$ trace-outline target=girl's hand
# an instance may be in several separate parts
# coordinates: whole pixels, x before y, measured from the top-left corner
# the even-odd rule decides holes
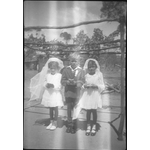
[[[86,84],[85,83],[84,88],[97,88],[99,87],[93,84]]]
[[[84,88],[89,88],[91,86],[88,84],[84,84]]]
[[[46,87],[49,88],[54,88],[54,85],[50,83],[47,83]]]
[[[93,84],[90,86],[93,88],[98,88],[98,86]]]

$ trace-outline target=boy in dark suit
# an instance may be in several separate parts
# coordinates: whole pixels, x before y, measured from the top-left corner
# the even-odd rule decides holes
[[[72,134],[76,132],[76,129],[75,122],[72,121],[72,111],[79,98],[80,94],[80,91],[82,86],[84,82],[84,72],[82,68],[80,67],[79,66],[80,57],[79,54],[75,53],[72,53],[69,58],[70,62],[70,66],[65,67],[62,72],[62,78],[61,82],[64,87],[65,85],[65,97],[67,108],[67,113],[68,121],[67,128],[66,132],[69,133],[71,132]]]

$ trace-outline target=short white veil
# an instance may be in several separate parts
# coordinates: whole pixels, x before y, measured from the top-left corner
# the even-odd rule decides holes
[[[30,101],[33,100],[37,100],[42,98],[42,96],[44,88],[43,83],[44,85],[46,75],[48,70],[48,66],[49,62],[53,61],[58,62],[59,66],[59,73],[60,71],[64,66],[63,63],[60,59],[53,57],[55,58],[49,58],[45,65],[42,69],[40,73],[36,74],[33,78],[31,78],[30,86],[30,90],[31,94]]]

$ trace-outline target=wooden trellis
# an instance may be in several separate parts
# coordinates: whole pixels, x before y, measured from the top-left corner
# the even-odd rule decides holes
[[[119,20],[117,19],[102,19],[102,20],[88,21],[78,23],[73,25],[65,26],[50,26],[52,27],[48,26],[37,26],[25,27],[24,29],[25,31],[29,31],[34,29],[38,30],[45,29],[63,29],[72,28],[83,25],[92,24],[96,23],[109,22],[113,22],[114,20],[114,22],[118,21],[119,23]]]
[[[98,52],[98,54],[107,54],[105,53],[112,54],[121,54],[121,110],[120,119],[120,123],[118,131],[118,140],[123,140],[123,131],[125,116],[125,98],[124,79],[124,67],[125,59],[124,57],[125,53],[124,49],[125,47],[124,34],[125,18],[123,15],[119,20],[117,19],[106,19],[93,21],[83,22],[76,24],[68,26],[61,26],[57,27],[53,26],[49,27],[50,26],[40,26],[24,27],[24,31],[36,30],[47,29],[63,29],[72,28],[83,25],[98,23],[107,22],[119,22],[121,27],[120,33],[121,32],[120,40],[116,40],[107,42],[103,42],[87,44],[82,45],[82,48],[79,52],[82,54],[89,54],[92,52]],[[47,53],[48,52],[58,52],[60,56],[61,55],[64,55],[64,53],[70,54],[68,53],[73,52],[74,52],[73,48],[80,45],[74,44],[72,44],[66,45],[62,43],[34,43],[26,42],[25,41],[24,46],[36,51],[39,51]],[[102,44],[111,43],[115,43],[118,42],[121,44],[118,46],[111,47],[105,48],[101,48],[100,45]],[[113,49],[115,48],[119,48],[122,50],[119,52],[107,52],[105,51],[109,49]],[[54,45],[55,46],[57,46],[57,50],[53,50]],[[34,48],[35,46],[39,47],[43,47],[41,48],[43,49],[38,48]],[[66,48],[69,48],[67,51]],[[43,48],[44,45],[45,48]],[[93,46],[92,48],[90,47]]]

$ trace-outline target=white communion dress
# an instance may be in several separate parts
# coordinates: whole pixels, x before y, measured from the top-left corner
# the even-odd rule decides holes
[[[61,89],[62,91],[61,86],[61,76],[63,76],[59,73],[57,73],[53,75],[49,73],[48,75],[47,73],[45,84],[44,82],[45,89],[42,100],[41,104],[45,106],[46,107],[57,107],[55,106],[62,107],[64,105],[63,102],[62,94]],[[54,88],[46,88],[46,84],[49,83],[50,83],[54,85]]]
[[[93,109],[102,108],[102,101],[101,94],[100,94],[103,89],[104,91],[105,86],[103,80],[103,76],[101,72],[98,72],[93,75],[87,74],[85,76],[85,80],[86,84],[90,84],[89,85],[93,84],[98,86],[98,89],[87,88],[89,89],[84,88],[82,92],[83,94],[82,93],[80,100],[79,98],[79,103],[78,103],[75,108],[74,106],[73,115],[73,119],[74,119],[78,118],[78,114],[79,115],[81,110],[84,109],[88,110],[89,109]]]
[[[89,85],[93,84],[99,87],[97,88],[99,89],[94,89],[90,88],[86,89],[86,88],[84,89],[83,94],[80,99],[78,104],[81,108],[88,109],[95,109],[99,108],[97,107],[102,108],[102,101],[101,94],[100,94],[103,89],[104,91],[105,86],[103,81],[103,77],[101,72],[97,72],[99,73],[95,73],[94,75],[86,74],[85,76],[85,80],[86,84],[90,84]]]

